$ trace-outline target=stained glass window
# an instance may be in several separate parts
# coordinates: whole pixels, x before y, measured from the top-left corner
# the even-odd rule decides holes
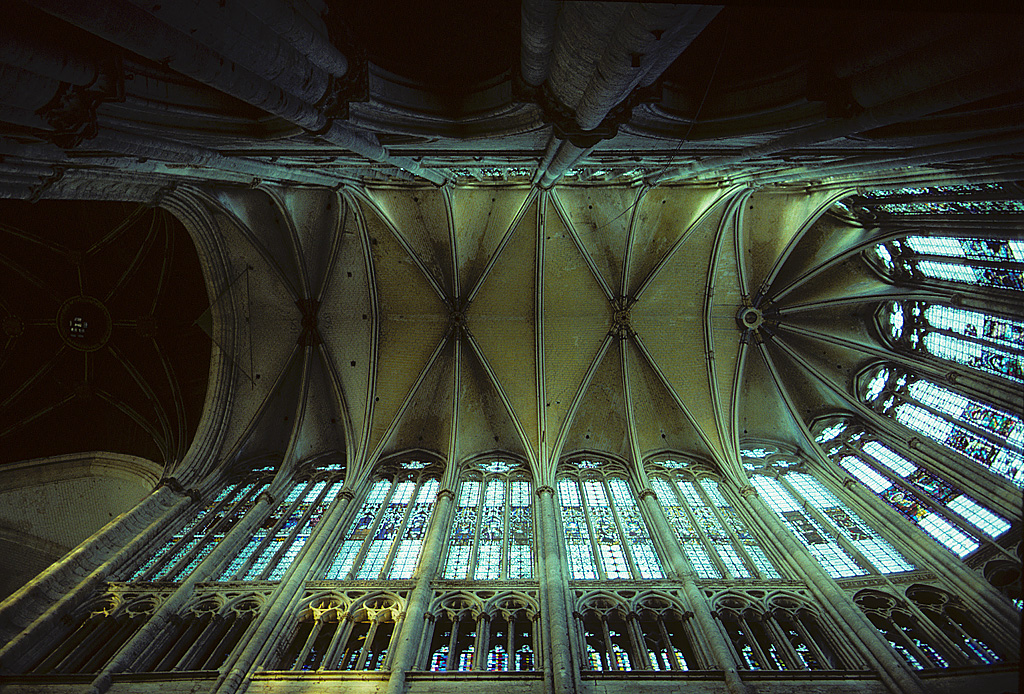
[[[381,470],[380,477],[373,482],[362,505],[345,532],[341,544],[323,577],[329,580],[355,579],[360,580],[388,579],[393,580],[411,578],[417,564],[439,489],[439,471],[435,465],[420,465],[414,460],[414,466],[410,468],[402,464],[388,466]]]
[[[976,550],[980,545],[979,536],[998,537],[1010,529],[1010,522],[979,503],[947,481],[900,455],[881,442],[871,437],[866,437],[855,427],[849,429],[843,445],[831,450],[830,457],[890,506],[914,523],[947,549],[961,558]],[[943,507],[963,520],[961,524],[952,522],[936,509]]]
[[[596,461],[575,461],[562,466],[557,485],[563,525],[563,536],[573,579],[643,579],[663,578],[664,574],[647,527],[639,512],[624,473]]]
[[[232,526],[251,509],[260,493],[268,486],[268,480],[239,482],[225,486],[216,497],[199,510],[192,519],[168,540],[139,567],[126,578],[130,581],[180,581],[190,574],[199,564],[223,539]]]
[[[879,536],[848,507],[814,477],[805,473],[793,472],[785,475],[782,479],[807,502],[820,511],[843,536],[881,573],[888,573],[910,571],[916,567],[908,561],[890,544]]]
[[[1020,417],[953,392],[925,380],[882,367],[872,379],[863,398],[866,403],[909,428],[922,434],[1020,486],[1024,486],[1024,424]],[[877,389],[872,385],[881,379],[885,387]]]
[[[220,581],[243,580],[279,580],[298,554],[330,504],[340,490],[342,482],[320,480],[297,482],[291,489],[284,499],[261,524],[219,577]]]
[[[922,351],[942,359],[1020,383],[1024,382],[1024,323],[990,314],[923,302],[890,302],[886,311],[889,323],[888,333],[897,345],[910,350]]]
[[[492,580],[497,579],[528,579],[533,577],[533,520],[531,507],[532,485],[529,476],[521,466],[504,461],[494,461],[481,465],[477,465],[466,472],[460,485],[458,499],[448,540],[448,553],[443,574],[446,579]]]
[[[811,554],[833,578],[856,576],[868,573],[815,518],[805,510],[803,502],[794,497],[778,479],[762,475],[756,475],[751,478],[751,482],[766,503],[807,548]]]
[[[757,541],[747,529],[738,513],[719,491],[718,482],[709,477],[696,478],[684,471],[659,471],[660,463],[651,463],[651,484],[667,518],[698,576],[702,578],[780,578]]]
[[[877,245],[874,251],[874,258],[887,273],[895,277],[922,280],[936,280],[1016,291],[1024,291],[1024,239],[926,236],[910,235]]]

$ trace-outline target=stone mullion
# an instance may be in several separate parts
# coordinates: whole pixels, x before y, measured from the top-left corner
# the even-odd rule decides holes
[[[302,670],[301,666],[308,657],[311,650],[323,627],[323,623],[319,617],[315,615],[310,631],[297,654],[293,662],[287,664],[287,669],[292,670]],[[320,665],[319,670],[323,664],[323,659]]]
[[[487,666],[486,661],[488,652],[490,624],[490,615],[483,613],[477,617],[477,622],[476,637],[474,645],[475,656],[472,669],[477,671],[482,670],[487,670]]]
[[[236,506],[243,503],[252,496],[258,494],[257,489],[258,485],[254,484],[253,488],[232,504],[233,493],[228,495],[209,511],[209,518],[204,518],[204,522],[197,523],[197,527],[191,530],[188,537],[182,537],[178,544],[183,546],[200,534],[195,545],[180,558],[171,565],[164,575],[170,577],[174,576],[185,567],[194,556],[212,536],[214,530],[230,513]],[[171,551],[163,559],[158,561],[148,569],[136,580],[142,582],[154,580],[154,576],[167,568],[175,552]],[[229,506],[231,507],[224,517],[218,519],[216,515]]]
[[[665,647],[667,656],[671,669],[679,671],[683,670],[682,663],[680,663],[674,645],[671,641],[671,639],[664,622],[663,614],[657,612],[655,619],[660,637]]]
[[[387,580],[402,541],[402,538],[407,528],[420,494],[427,479],[422,477],[416,479],[414,491],[406,505],[401,522],[397,528],[384,562],[378,576],[379,580]]]
[[[886,446],[918,466],[961,489],[974,498],[985,498],[995,512],[1011,517],[1020,513],[1020,490],[1010,481],[994,472],[990,468],[960,452],[953,450],[894,419],[869,409],[878,433],[876,437]],[[949,464],[951,455],[967,462],[958,468]],[[973,473],[982,470],[992,479],[986,480]],[[990,483],[995,479],[995,487]]]
[[[337,615],[338,622],[330,643],[327,648],[318,670],[332,670],[341,669],[338,662],[351,632],[353,623],[351,616],[346,614],[344,617]],[[337,667],[331,664],[337,662]]]
[[[123,670],[136,660],[161,634],[174,616],[191,598],[200,582],[211,579],[219,569],[247,540],[253,527],[273,505],[272,497],[265,491],[259,495],[255,504],[234,528],[189,575],[185,577],[176,589],[160,606],[143,626],[125,643],[93,681],[93,685],[102,691],[108,686],[112,674]]]
[[[421,548],[418,564],[413,576],[414,586],[409,594],[399,630],[397,623],[392,642],[394,646],[394,657],[390,659],[391,675],[387,688],[388,694],[403,694],[405,689],[406,673],[413,667],[420,650],[427,610],[432,596],[432,582],[435,578],[440,560],[444,552],[444,544],[451,518],[455,493],[449,489],[442,489],[437,494],[425,539]],[[407,508],[406,519],[415,501],[415,497]],[[396,535],[396,546],[401,539]]]
[[[841,588],[785,526],[760,497],[754,488],[747,486],[740,493],[748,502],[748,507],[782,545],[794,562],[798,570],[824,607],[841,625],[845,625],[851,638],[860,646],[868,660],[882,677],[885,684],[894,694],[925,694],[925,689],[916,673],[894,652],[889,644]]]
[[[476,520],[473,531],[473,537],[471,545],[466,578],[471,580],[474,576],[478,557],[479,547],[479,538],[481,529],[487,480],[486,476],[481,475],[478,496],[478,503],[476,511]]]
[[[365,559],[371,545],[374,537],[386,513],[399,483],[394,480],[390,480],[390,486],[386,494],[384,499],[379,505],[366,536],[363,540],[360,548],[352,562],[352,567],[343,579],[347,580],[357,580],[356,575],[357,569]],[[364,498],[372,487],[372,483],[363,496]],[[344,539],[338,547],[343,547]]]
[[[728,691],[734,694],[745,694],[750,691],[739,675],[735,656],[712,613],[711,609],[703,593],[696,584],[695,579],[696,575],[656,497],[656,493],[650,489],[644,489],[640,494],[641,505],[646,511],[647,518],[653,521],[651,528],[656,535],[660,536],[662,546],[667,549],[670,564],[682,583],[688,609],[693,612],[698,626],[697,631],[702,638],[698,640],[703,642],[711,652],[714,666],[723,671]],[[670,640],[667,647],[675,653]]]
[[[375,615],[370,621],[370,625],[364,638],[362,647],[353,670],[361,671],[365,669],[366,662],[373,649],[373,643],[379,623],[378,619]]]
[[[622,521],[618,511],[617,504],[612,494],[606,477],[601,480],[605,491],[612,517],[622,548],[623,556],[625,557],[630,573],[634,580],[642,580],[642,575],[639,570],[632,555],[623,527]]]
[[[458,640],[459,630],[463,616],[460,614],[454,616],[451,620],[451,631],[449,637],[449,649],[446,660],[445,671],[451,671],[456,663],[455,656]]]
[[[650,656],[643,633],[638,622],[638,615],[634,612],[630,612],[625,617],[625,622],[629,641],[633,647],[634,654],[634,658],[637,662],[633,663],[632,669],[637,670],[651,670]]]

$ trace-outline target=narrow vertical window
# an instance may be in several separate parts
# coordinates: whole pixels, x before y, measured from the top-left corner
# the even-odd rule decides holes
[[[378,472],[379,477],[373,482],[361,507],[346,531],[343,539],[324,577],[331,580],[344,580],[407,579],[413,575],[432,515],[439,486],[440,470],[438,466],[417,461],[384,464]]]
[[[443,574],[445,578],[485,580],[532,578],[533,523],[531,506],[532,486],[528,474],[520,465],[504,461],[492,461],[484,464],[473,464],[464,474],[464,478],[459,487],[458,502],[449,534],[448,551]]]
[[[827,452],[834,461],[886,503],[918,526],[949,551],[962,558],[979,548],[981,536],[999,537],[1011,528],[1010,522],[979,503],[949,482],[902,456],[857,426],[844,426],[842,430],[834,430],[844,436],[819,436],[823,443],[831,443]],[[941,507],[961,520],[955,524],[940,512]]]
[[[619,579],[662,578],[664,574],[648,530],[639,512],[625,476],[613,466],[590,460],[563,463],[557,484],[562,513],[564,539],[573,579]]]
[[[666,460],[648,463],[653,489],[664,511],[696,573],[702,578],[718,578],[723,576],[736,579],[761,577],[780,578],[756,540],[749,532],[737,512],[722,495],[715,480],[707,476],[707,471],[698,466],[694,467],[685,462]]]
[[[881,414],[891,418],[1020,486],[1024,486],[1024,421],[1018,416],[958,394],[925,380],[887,366],[882,366],[862,377],[862,400]]]
[[[983,373],[990,374],[1019,383],[1024,383],[1024,323],[995,315],[924,302],[890,302],[882,307],[878,320],[883,326],[883,332],[899,350],[922,352],[950,362],[957,363]]]
[[[187,577],[224,538],[231,527],[251,509],[259,495],[268,485],[268,481],[264,478],[226,485],[215,498],[198,511],[190,521],[128,577],[128,581],[150,581],[161,580],[180,581]]]

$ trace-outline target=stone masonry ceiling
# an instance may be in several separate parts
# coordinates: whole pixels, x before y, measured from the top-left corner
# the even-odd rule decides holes
[[[793,194],[713,187],[560,186],[547,193],[516,185],[445,186],[381,185],[362,188],[355,194],[269,189],[220,192],[207,202],[230,251],[233,284],[214,305],[217,319],[237,325],[239,338],[228,354],[239,384],[228,448],[242,470],[270,456],[291,465],[324,453],[345,454],[352,485],[379,459],[406,451],[458,462],[482,455],[515,456],[528,462],[540,479],[550,479],[560,457],[588,452],[635,463],[662,452],[702,457],[741,481],[739,446],[745,440],[769,439],[807,450],[807,419],[839,404],[848,376],[869,359],[866,321],[883,286],[856,256],[840,272],[818,253],[792,253],[801,243],[816,245],[840,223],[821,220],[838,193]],[[831,273],[830,291],[841,295],[854,283],[869,309],[853,313],[842,340],[827,334],[832,309],[815,304],[814,279],[821,272]],[[789,332],[779,310],[788,305],[820,329]],[[832,253],[855,250],[859,239],[849,232]],[[842,359],[820,356],[829,350],[845,352]],[[786,288],[778,303],[771,299],[776,289]]]

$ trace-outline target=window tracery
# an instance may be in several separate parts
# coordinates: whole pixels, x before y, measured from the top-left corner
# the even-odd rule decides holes
[[[661,506],[697,575],[707,579],[724,578],[741,579],[781,577],[769,560],[759,543],[746,527],[737,511],[723,496],[719,490],[717,481],[705,470],[698,465],[684,466],[673,460],[667,467],[662,461],[653,461],[647,465],[651,485]]]
[[[841,637],[821,619],[813,608],[802,599],[786,593],[775,593],[766,597],[760,592],[742,593],[730,590],[716,596],[713,601],[714,612],[722,624],[735,653],[740,669],[753,670],[822,670],[855,669],[863,665],[848,654],[849,649]]]
[[[968,658],[929,619],[919,620],[917,609],[897,597],[885,592],[874,590],[863,590],[856,595],[854,600],[874,626],[886,639],[894,650],[914,669],[948,668],[954,665],[965,665]]]
[[[417,564],[439,489],[441,466],[431,464],[417,465],[411,469],[401,463],[382,465],[371,483],[363,503],[347,529],[332,562],[326,570],[324,578],[331,580],[365,580],[386,579],[391,580],[411,578]]]
[[[581,595],[575,615],[583,643],[583,669],[596,671],[671,670],[702,669],[703,665],[692,645],[692,636],[689,632],[688,621],[692,614],[681,609],[671,596],[659,593],[631,594],[630,602],[615,593],[602,591]]]
[[[539,668],[539,648],[536,624],[539,614],[535,599],[523,593],[509,592],[492,597],[485,603],[474,594],[460,592],[437,597],[434,608],[428,615],[428,630],[424,642],[427,646],[427,662],[422,665],[432,672],[461,672],[477,670],[496,672],[532,671]]]
[[[800,470],[763,468],[750,477],[752,484],[769,507],[797,537],[814,557],[833,578],[852,577],[875,571],[884,574],[914,570],[914,566],[864,522],[845,504],[814,477]]]
[[[146,622],[162,601],[162,596],[131,594],[125,594],[111,591],[89,601],[66,621],[75,626],[32,664],[26,668],[26,672],[41,674],[57,674],[90,673],[100,671],[117,652]]]
[[[1011,528],[1009,521],[995,513],[940,476],[897,453],[862,427],[841,420],[842,429],[836,429],[836,424],[826,428],[817,438],[826,449],[830,458],[891,507],[917,525],[950,552],[961,558],[975,551],[981,544],[981,537],[998,538]]]
[[[982,372],[1024,384],[1024,322],[991,314],[920,301],[893,302],[882,304],[877,317],[883,335],[900,350],[920,352]]]
[[[350,603],[338,595],[325,595],[314,598],[300,616],[297,628],[288,646],[278,662],[277,669],[297,671],[317,671],[348,670],[365,671],[386,669],[396,624],[402,612],[402,601],[399,596],[389,593],[372,593]]]
[[[463,475],[453,516],[443,577],[447,579],[504,580],[520,580],[533,578],[533,546],[532,483],[528,472],[521,466],[504,461],[492,461],[471,466]]]
[[[191,604],[171,619],[168,628],[141,652],[130,665],[131,670],[146,673],[175,670],[214,670],[221,666],[234,647],[242,640],[250,626],[263,609],[267,594],[253,593],[231,596],[214,593],[205,593],[196,597]]]
[[[563,536],[572,578],[577,580],[618,579],[647,579],[664,578],[664,573],[646,525],[641,516],[624,471],[614,465],[591,459],[564,462],[560,467],[557,487],[563,527]]]
[[[925,436],[1019,486],[1024,486],[1024,423],[1018,415],[1011,414],[941,387],[927,380],[891,366],[879,365],[862,374],[860,396],[863,402],[877,412]]]

